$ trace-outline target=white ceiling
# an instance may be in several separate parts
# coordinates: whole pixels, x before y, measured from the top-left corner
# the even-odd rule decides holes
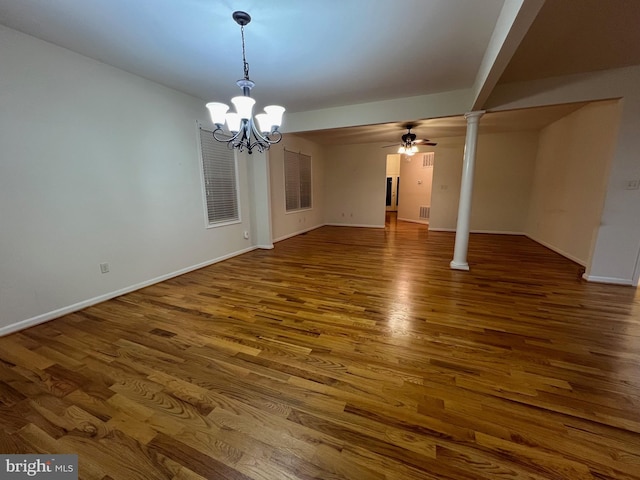
[[[475,79],[504,0],[253,0],[0,0],[0,23],[26,33],[206,100],[226,101],[240,92],[234,81],[242,77],[241,30],[231,17],[233,10],[246,10],[254,19],[245,29],[247,53],[251,77],[257,83],[252,95],[260,105],[277,102],[293,112],[471,88]],[[516,81],[640,64],[640,0],[547,0],[505,69],[500,82]],[[495,131],[510,129],[538,129],[579,107],[569,106],[548,110],[487,114],[481,122],[481,129]],[[344,143],[348,141],[386,142],[399,136],[404,122],[304,133],[320,143]],[[465,134],[462,117],[443,119],[405,119],[419,125],[416,134],[435,138]]]
[[[257,84],[251,96],[282,105],[292,112],[466,88],[472,86],[504,0],[323,0],[319,2],[293,0],[0,0],[0,23],[58,45],[204,99],[226,101],[240,92],[234,82],[243,75],[240,28],[231,17],[234,10],[244,10],[252,16],[252,22],[245,29],[247,55],[251,77]]]

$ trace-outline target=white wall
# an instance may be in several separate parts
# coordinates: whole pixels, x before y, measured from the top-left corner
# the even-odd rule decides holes
[[[429,225],[429,230],[455,230],[459,200],[463,156],[464,150],[464,137],[436,139],[438,144],[435,150],[434,167],[432,184],[431,211]]]
[[[526,231],[528,236],[583,265],[587,265],[599,226],[606,190],[607,179],[616,139],[621,107],[618,101],[592,103],[546,127],[541,133]]]
[[[400,175],[400,163],[403,155],[395,153],[396,154],[387,154],[386,159],[387,159],[386,168],[386,176],[396,176]]]
[[[525,229],[527,215],[539,135],[534,131],[482,135],[479,137],[474,184],[474,203],[470,226],[472,230],[522,233]]]
[[[627,181],[640,179],[640,162],[637,155],[640,150],[640,86],[640,65],[626,68],[524,82],[499,85],[489,99],[485,107],[494,110],[500,110],[594,100],[622,98],[622,113],[608,181],[604,207],[597,234],[591,261],[587,268],[587,279],[594,281],[637,285],[640,275],[640,190],[627,190]]]
[[[281,240],[323,225],[325,216],[324,185],[325,155],[323,148],[318,144],[291,134],[284,134],[281,142],[271,147],[268,154],[269,158],[272,231],[274,241]],[[286,213],[284,168],[284,149],[312,156],[312,208],[294,212]]]
[[[196,120],[206,121],[206,112],[202,101],[7,28],[0,26],[0,104],[0,335],[54,317],[127,290],[254,247],[242,236],[244,230],[249,230],[246,163],[240,161],[242,224],[206,230],[197,139]],[[100,274],[99,263],[109,262],[111,273]]]
[[[273,243],[271,213],[270,180],[270,172],[268,156],[268,152],[262,152],[254,151],[250,154],[246,152],[239,153],[239,157],[243,157],[247,168],[247,177],[248,183],[250,222],[252,229],[249,233],[251,240],[258,248],[269,249],[273,248]]]
[[[525,229],[531,185],[536,156],[538,137],[538,132],[512,132],[497,134],[479,134],[476,157],[470,229],[476,232],[523,233]],[[440,139],[436,148],[430,226],[430,230],[455,230],[459,197],[464,147],[464,137]]]
[[[433,166],[424,167],[423,162],[426,152],[420,152],[411,157],[403,155],[400,164],[400,190],[398,210],[398,219],[408,221],[419,223],[429,223],[429,221],[421,218],[419,216],[421,206],[430,206],[431,202],[433,173]]]
[[[382,144],[334,145],[326,148],[325,191],[325,222],[329,224],[377,227],[385,227],[386,160],[387,151],[382,148]]]

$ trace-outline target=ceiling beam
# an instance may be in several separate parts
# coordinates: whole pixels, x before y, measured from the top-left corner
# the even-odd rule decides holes
[[[425,95],[351,105],[301,112],[288,113],[286,122],[280,130],[284,133],[290,133],[377,124],[458,115],[464,114],[471,100],[471,89],[466,89]]]
[[[479,110],[483,108],[486,101],[515,52],[540,10],[545,0],[505,0],[492,35],[476,77],[473,88],[474,93],[470,111]]]

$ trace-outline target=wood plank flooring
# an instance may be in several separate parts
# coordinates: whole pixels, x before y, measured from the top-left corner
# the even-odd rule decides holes
[[[326,227],[277,243],[274,250],[251,252],[0,339],[0,453],[78,453],[81,479],[109,480],[162,479],[377,479],[640,479],[640,297],[635,288],[587,283],[579,279],[580,267],[524,237],[472,235],[469,256],[472,272],[451,271],[448,266],[453,250],[453,233],[430,232],[422,225],[391,221],[385,229]]]

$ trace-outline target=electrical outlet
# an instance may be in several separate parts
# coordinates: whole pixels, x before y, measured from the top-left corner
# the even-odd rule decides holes
[[[105,262],[106,263],[100,263],[100,270],[102,274],[109,273],[109,264]]]
[[[640,188],[640,180],[629,180],[628,182],[627,180],[626,189],[629,190],[635,190]]]

